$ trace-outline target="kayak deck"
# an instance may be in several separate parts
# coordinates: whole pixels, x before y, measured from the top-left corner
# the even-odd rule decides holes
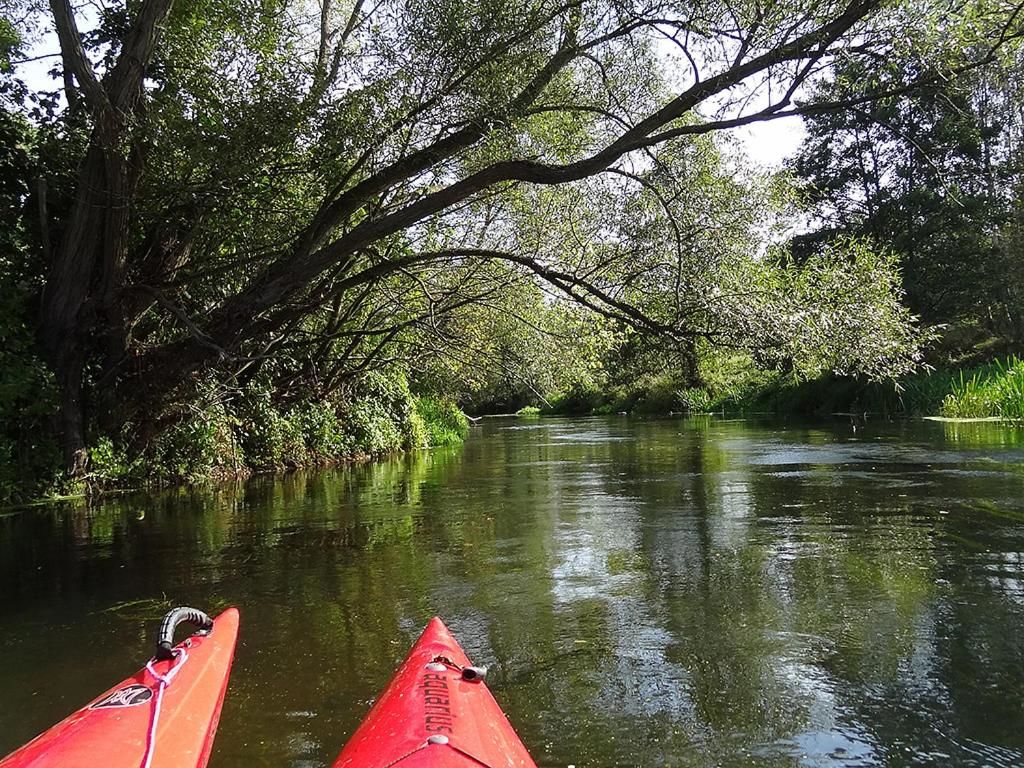
[[[239,615],[237,609],[228,609],[216,618],[210,635],[193,635],[176,647],[187,651],[187,658],[152,662],[153,671],[165,676],[177,665],[170,684],[164,690],[152,753],[151,768],[202,768],[208,761],[226,689],[239,627]],[[100,766],[106,768],[139,767],[145,758],[158,684],[152,673],[145,668],[116,685],[85,706],[0,761],[0,768],[82,768]]]
[[[537,768],[526,749],[482,680],[469,678],[474,676],[470,661],[442,621],[435,617],[428,625],[376,703],[338,756],[333,768]]]

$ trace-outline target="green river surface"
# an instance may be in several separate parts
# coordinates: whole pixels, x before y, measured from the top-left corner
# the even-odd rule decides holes
[[[0,755],[14,748],[142,665],[163,610],[179,602],[212,611],[234,604],[243,612],[240,642],[211,766],[328,766],[432,614],[442,615],[475,663],[490,665],[489,684],[541,768],[636,766],[1024,766],[1024,430],[991,424],[796,422],[715,419],[647,420],[611,417],[568,420],[483,420],[463,446],[343,469],[258,478],[224,488],[117,497],[92,508],[71,505],[0,511]]]

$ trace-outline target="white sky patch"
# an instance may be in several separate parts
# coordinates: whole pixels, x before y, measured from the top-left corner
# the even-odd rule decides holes
[[[794,116],[733,129],[727,132],[736,139],[749,159],[765,170],[777,170],[788,160],[794,157],[806,135],[806,131],[801,118]]]
[[[714,132],[716,143],[723,149],[729,148],[739,153],[738,162],[752,164],[751,170],[772,171],[781,169],[785,163],[796,155],[806,135],[802,118],[797,115],[779,119],[754,122],[746,126]],[[785,84],[762,77],[760,81],[748,80],[711,97],[696,110],[707,120],[735,118],[760,111],[771,105],[779,97],[779,87],[785,92]],[[663,67],[662,75],[676,94],[683,92],[694,85],[695,74],[689,61],[682,57],[675,45],[666,40],[656,40],[655,49]],[[690,48],[701,78],[706,79],[720,69],[720,62],[714,55],[706,60],[700,46]],[[804,95],[804,89],[799,89],[794,96],[798,98]]]
[[[16,65],[18,74],[23,80],[28,88],[35,91],[45,91],[58,90],[62,88],[62,84],[59,78],[52,77],[50,72],[56,68],[60,69],[59,46],[56,34],[53,30],[48,30],[27,50],[26,58],[32,60]]]

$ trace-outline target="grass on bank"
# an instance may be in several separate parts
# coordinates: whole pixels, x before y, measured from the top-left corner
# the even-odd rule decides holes
[[[1012,357],[967,369],[922,372],[895,382],[871,382],[831,375],[805,381],[779,372],[763,371],[739,358],[722,361],[712,370],[702,371],[704,382],[700,387],[686,387],[669,373],[646,376],[628,384],[601,391],[577,387],[550,399],[553,405],[542,412],[559,414],[604,413],[662,414],[669,413],[768,413],[819,416],[837,413],[870,413],[891,416],[943,416],[953,418],[997,418],[1009,420],[1024,420],[1024,360]]]
[[[968,372],[961,371],[952,383],[951,391],[944,398],[941,409],[941,415],[956,418],[972,418],[995,417],[1010,420],[1024,420],[1024,360],[1014,356],[1003,360],[998,360]]]

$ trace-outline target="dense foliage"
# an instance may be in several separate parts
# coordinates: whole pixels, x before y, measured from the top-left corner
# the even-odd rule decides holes
[[[1024,213],[1024,125],[1020,76],[1024,69],[1024,51],[1017,45],[1004,47],[988,65],[954,79],[937,77],[927,86],[902,95],[870,102],[851,110],[810,115],[808,137],[795,165],[820,216],[819,226],[802,238],[802,247],[820,247],[820,243],[854,234],[891,249],[899,260],[907,290],[907,305],[928,323],[945,326],[935,362],[987,354],[994,349],[1020,349],[1024,342],[1024,251],[1021,247],[1021,218]],[[851,63],[816,91],[815,99],[826,102],[864,92],[873,73]]]

